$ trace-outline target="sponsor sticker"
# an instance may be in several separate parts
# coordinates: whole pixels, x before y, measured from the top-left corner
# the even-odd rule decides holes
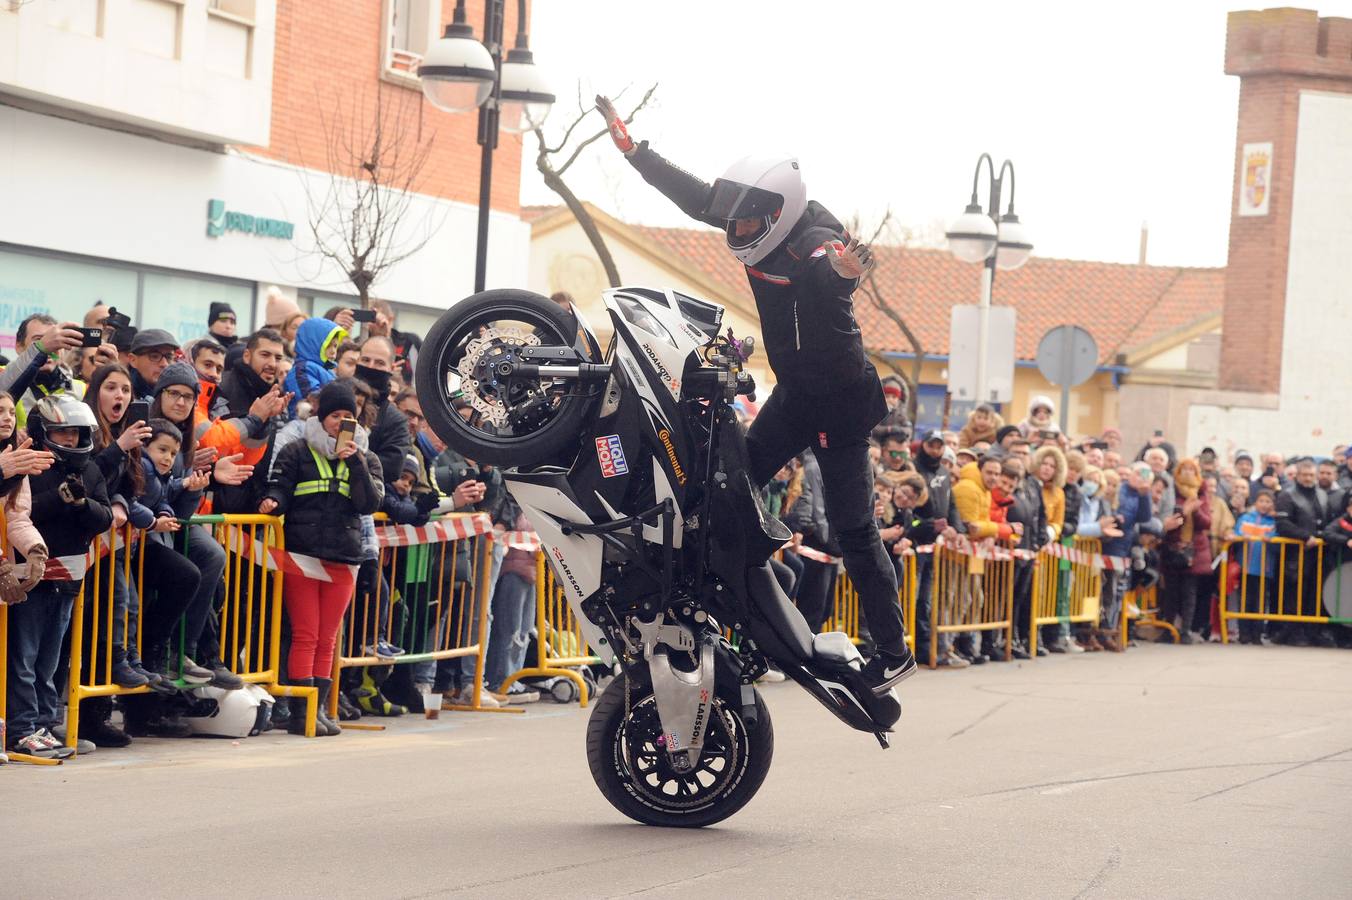
[[[823,431],[818,433],[818,441],[821,448],[829,448],[827,433]]]
[[[628,474],[628,468],[619,436],[615,434],[595,438],[598,459],[603,477],[608,478]]]

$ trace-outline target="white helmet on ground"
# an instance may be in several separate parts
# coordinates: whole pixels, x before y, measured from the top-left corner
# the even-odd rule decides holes
[[[270,707],[274,700],[264,689],[254,684],[246,684],[242,689],[230,690],[209,686],[194,688],[191,693],[193,698],[191,708],[183,717],[194,734],[233,738],[242,738],[254,733],[261,714],[270,712]]]
[[[743,264],[753,266],[765,258],[782,243],[807,207],[806,190],[796,157],[778,156],[747,156],[732,164],[714,184],[705,211],[706,216],[727,220],[727,245]],[[760,218],[761,226],[750,234],[736,235],[735,220]]]

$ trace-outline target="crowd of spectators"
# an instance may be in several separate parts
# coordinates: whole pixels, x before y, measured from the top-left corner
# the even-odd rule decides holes
[[[1043,625],[1037,641],[1028,640],[1035,560],[1019,553],[1013,565],[1014,660],[1047,653],[1123,652],[1121,621],[1129,591],[1156,592],[1159,619],[1176,630],[1131,627],[1129,642],[1147,638],[1184,644],[1220,640],[1220,609],[1257,614],[1314,616],[1329,615],[1320,587],[1352,552],[1352,451],[1339,444],[1328,458],[1237,451],[1227,465],[1211,447],[1183,458],[1161,431],[1132,454],[1115,428],[1073,439],[1058,428],[1052,399],[1035,395],[1022,422],[1007,425],[995,408],[982,403],[970,412],[959,430],[926,429],[914,435],[904,414],[903,391],[897,380],[883,380],[890,414],[873,432],[869,449],[875,472],[875,516],[881,539],[896,558],[899,580],[905,555],[940,538],[959,548],[988,541],[1035,553],[1050,543],[1073,545],[1074,537],[1097,539],[1101,554],[1128,561],[1125,568],[1102,568],[1098,623]],[[832,542],[811,449],[779,472],[767,491],[767,504],[795,533],[780,569],[810,625],[817,626],[830,617],[839,565],[821,560],[840,554]],[[1230,639],[1257,644],[1352,646],[1352,628],[1255,618],[1230,622]],[[939,634],[936,666],[962,668],[1007,658],[1001,635],[995,631]],[[919,660],[929,663],[934,556],[915,553],[916,649]],[[973,563],[966,581],[967,600],[982,598],[981,566]],[[1070,579],[1062,576],[1055,585],[1063,613]]]
[[[193,699],[247,689],[224,653],[218,625],[227,567],[259,586],[263,569],[235,559],[193,515],[282,514],[286,548],[324,571],[323,578],[285,572],[283,682],[337,695],[341,718],[403,714],[436,693],[453,704],[467,704],[480,686],[482,705],[532,702],[539,694],[516,683],[505,694],[492,691],[523,666],[534,623],[535,556],[497,543],[488,573],[491,616],[484,685],[476,685],[473,657],[388,664],[444,635],[469,644],[472,617],[456,613],[479,592],[453,590],[471,579],[470,541],[460,541],[444,577],[450,601],[436,614],[413,609],[414,585],[380,566],[374,516],[415,526],[447,511],[484,511],[499,531],[530,528],[496,471],[445,447],[428,428],[412,380],[421,340],[395,328],[394,309],[377,302],[371,314],[339,307],[313,317],[276,292],[266,302],[263,327],[242,336],[232,307],[213,303],[202,336],[184,344],[160,328],[138,329],[120,312],[98,303],[79,324],[31,314],[18,325],[15,357],[0,370],[0,484],[10,555],[0,562],[0,601],[8,606],[7,746],[27,754],[63,758],[71,615],[80,588],[109,602],[85,604],[82,670],[96,681],[147,692],[81,700],[79,751],[126,746],[138,735],[187,736]],[[1073,440],[1057,428],[1051,398],[1035,396],[1023,421],[1008,425],[991,406],[976,406],[960,429],[910,432],[901,381],[890,376],[882,384],[890,411],[871,436],[878,534],[901,570],[907,551],[943,540],[957,547],[988,540],[1024,550],[1013,564],[1014,645],[1005,648],[997,631],[942,633],[934,663],[949,669],[1050,653],[1123,652],[1119,624],[1128,590],[1158,587],[1159,619],[1175,627],[1182,643],[1219,639],[1218,607],[1272,615],[1280,593],[1284,614],[1320,615],[1317,585],[1352,549],[1352,453],[1342,445],[1326,460],[1238,451],[1227,466],[1211,448],[1183,459],[1161,432],[1132,455],[1115,429]],[[814,630],[830,620],[839,567],[819,470],[809,449],[779,471],[765,492],[767,506],[794,534],[775,571]],[[1028,634],[1037,550],[1081,536],[1098,540],[1104,555],[1130,560],[1127,569],[1103,569],[1099,622],[1045,625],[1035,643]],[[1242,619],[1234,636],[1242,643],[1350,646],[1346,626]],[[376,626],[356,650],[380,664],[345,671],[342,685],[331,684],[336,638],[353,596],[372,605]],[[48,562],[79,558],[109,529],[129,529],[132,539],[110,551],[107,586]],[[929,663],[933,555],[916,554],[917,656]],[[304,732],[303,699],[277,702],[266,726]],[[963,590],[979,601],[984,584],[975,565]],[[142,579],[126,578],[131,556],[145,561]],[[325,713],[319,734],[341,733]]]
[[[218,625],[228,553],[204,525],[187,522],[197,514],[282,514],[287,552],[315,563],[323,577],[284,573],[282,683],[317,688],[322,710],[330,692],[336,637],[353,594],[379,604],[380,629],[358,653],[378,660],[338,686],[341,717],[404,714],[434,692],[460,704],[473,696],[474,658],[387,665],[407,653],[401,645],[430,650],[448,618],[464,623],[456,640],[474,641],[462,610],[479,592],[454,588],[471,577],[469,541],[459,541],[454,566],[447,566],[439,621],[414,620],[399,609],[415,591],[378,566],[375,513],[397,524],[422,525],[440,511],[488,512],[497,530],[529,527],[496,472],[445,448],[427,427],[412,381],[421,339],[396,329],[394,309],[378,301],[369,313],[339,307],[311,317],[275,289],[266,300],[263,327],[243,336],[231,305],[213,302],[201,337],[183,344],[164,329],[140,328],[115,309],[97,303],[79,324],[31,314],[18,325],[15,356],[0,371],[0,485],[10,555],[0,565],[0,602],[8,606],[7,749],[42,757],[66,758],[64,726],[72,608],[82,585],[86,590],[85,614],[82,669],[88,682],[150,691],[81,700],[78,750],[127,746],[135,736],[188,736],[196,701],[247,689],[222,649]],[[529,702],[539,695],[518,685],[505,695],[488,690],[522,667],[534,616],[534,568],[498,544],[489,579],[502,585],[503,614],[490,627],[490,682],[480,694],[480,705]],[[82,558],[103,534],[128,526],[131,539],[110,552],[103,583],[47,562]],[[301,734],[305,699],[279,700],[260,722]],[[261,590],[263,568],[233,559],[232,571]],[[142,578],[126,578],[128,556],[144,562]],[[341,729],[320,714],[319,734],[337,734]]]

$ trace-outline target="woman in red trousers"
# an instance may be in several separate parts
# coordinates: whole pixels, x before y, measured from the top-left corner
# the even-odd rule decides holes
[[[327,716],[326,706],[331,680],[336,635],[353,592],[356,571],[363,558],[360,517],[378,510],[383,496],[383,479],[379,459],[367,450],[367,432],[357,425],[351,440],[338,441],[346,420],[356,419],[357,407],[354,391],[343,381],[334,381],[320,391],[317,410],[305,423],[304,439],[287,444],[278,455],[266,496],[260,503],[259,513],[284,515],[285,548],[293,563],[311,575],[294,574],[289,564],[284,576],[283,597],[292,635],[287,674],[290,684],[319,687],[318,734],[335,735],[342,729]],[[295,699],[289,729],[293,733],[304,732],[304,705]]]

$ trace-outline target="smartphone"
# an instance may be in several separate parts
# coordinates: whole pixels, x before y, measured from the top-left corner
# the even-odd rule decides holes
[[[354,322],[368,323],[376,321],[377,313],[374,309],[353,309],[352,314]]]
[[[1163,430],[1158,429],[1154,431],[1153,436],[1157,438],[1161,438],[1165,436]]]
[[[148,422],[150,418],[150,405],[149,401],[141,400],[136,400],[129,404],[124,422],[129,425],[138,421],[143,422]]]
[[[1105,451],[1109,450],[1109,444],[1105,441],[1095,441],[1091,443],[1091,447],[1097,449]]]
[[[341,451],[346,445],[354,440],[357,423],[356,419],[350,417],[346,417],[341,420],[336,442],[336,450]]]
[[[102,343],[103,330],[100,328],[78,328],[74,330],[80,331],[83,336],[80,347],[84,348],[98,348]]]

